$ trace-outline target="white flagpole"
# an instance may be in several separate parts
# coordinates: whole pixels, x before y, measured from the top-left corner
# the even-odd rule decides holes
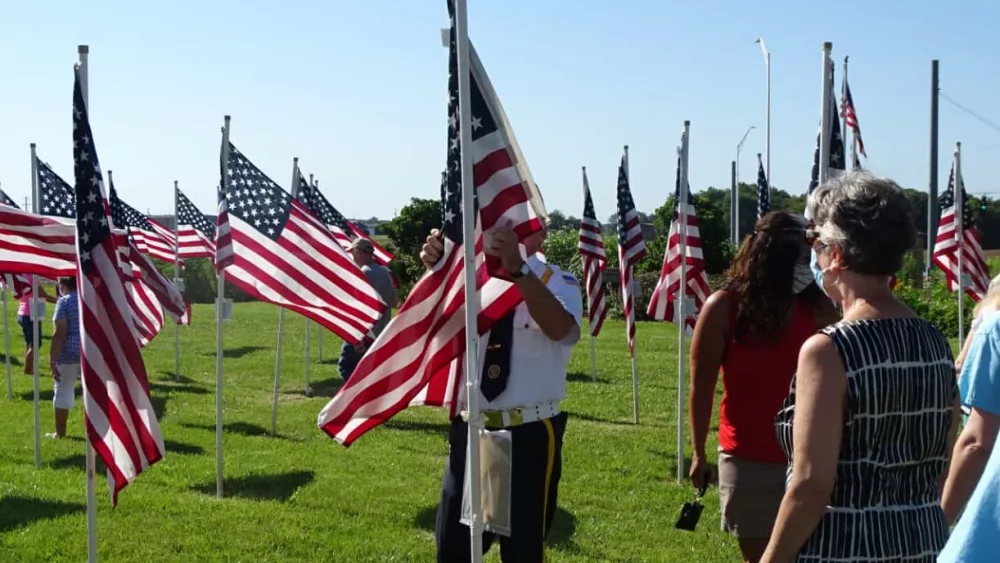
[[[638,396],[639,388],[638,370],[637,363],[637,356],[633,346],[630,351],[631,355],[631,368],[633,392],[633,418],[634,424],[639,424],[639,400]],[[628,150],[630,148],[626,144],[624,147],[624,165],[626,178],[629,180],[629,186],[631,190]],[[629,312],[629,318],[626,326],[634,325],[635,321],[635,297],[633,294],[633,306]],[[630,283],[634,283],[634,269],[629,267],[630,272],[626,277]],[[633,288],[626,288],[630,293]]]
[[[97,508],[95,474],[96,468],[95,454],[90,441],[90,434],[85,430],[86,441],[87,505],[88,553],[88,563],[97,563]],[[85,107],[89,115],[89,83],[88,69],[89,45],[78,45],[79,69],[82,95]],[[35,376],[37,380],[38,374],[36,366]],[[35,355],[37,365],[38,350]],[[38,335],[36,327],[36,339]]]
[[[958,330],[959,342],[962,342],[964,335],[964,290],[966,286],[966,277],[964,265],[964,207],[965,203],[964,184],[961,174],[961,142],[956,142],[954,157],[954,188],[955,222],[957,249],[958,283]]]
[[[688,233],[687,209],[688,203],[688,166],[690,121],[684,121],[680,151],[680,179],[678,209],[679,233],[680,281],[676,305],[678,313],[678,349],[677,412],[677,483],[683,482],[685,470],[684,455],[685,448],[684,431],[686,357],[685,340],[687,309],[687,249],[686,240]]]
[[[305,339],[304,362],[304,374],[305,378],[304,393],[307,396],[311,396],[310,377],[311,349],[311,336],[312,324],[310,318],[305,318]],[[294,195],[298,193],[298,178],[296,177],[292,190]],[[313,175],[309,174],[309,185],[313,186]]]
[[[41,468],[40,393],[40,382],[38,361],[39,337],[37,318],[37,299],[38,287],[37,276],[32,275],[31,279],[30,318],[32,322],[34,335],[32,344],[33,356],[32,364],[33,372],[33,406],[34,428],[34,461],[37,468]],[[30,143],[31,165],[32,197],[32,211],[36,214],[40,212],[40,200],[36,151],[36,143]]]
[[[6,388],[8,400],[13,400],[12,372],[10,350],[10,333],[8,317],[9,315],[7,294],[10,287],[12,287],[11,278],[9,275],[4,278],[4,285],[0,291],[0,299],[2,299],[4,338],[4,347],[6,378]]]
[[[465,371],[468,407],[467,471],[468,471],[471,520],[471,562],[482,563],[482,546],[483,518],[481,502],[480,461],[480,434],[483,424],[480,413],[479,358],[478,312],[481,306],[476,277],[475,242],[475,227],[477,219],[474,198],[474,183],[472,155],[470,56],[466,0],[455,0],[454,23],[456,38],[460,131],[463,220],[463,228],[465,315],[466,340]]]
[[[833,46],[831,42],[824,42],[822,50],[822,100],[821,117],[820,144],[818,179],[820,186],[829,180],[831,130],[834,117],[832,113],[832,84],[831,77],[833,66],[831,55]],[[768,181],[772,182],[769,176]]]
[[[216,318],[217,323],[216,388],[216,472],[217,498],[222,498],[224,487],[223,423],[223,364],[224,356],[223,323],[228,317],[228,304],[225,298],[225,271],[218,271],[217,278]],[[224,118],[222,153],[222,198],[228,192],[229,182],[228,167],[231,117],[227,114]]]
[[[282,364],[283,346],[284,308],[279,307],[278,314],[278,330],[276,352],[273,387],[271,422],[271,435],[277,435],[277,417],[278,403],[280,388]],[[293,171],[291,189],[291,193],[293,198],[297,196],[297,187],[299,175],[298,166],[298,157],[293,157]]]
[[[323,338],[324,328],[320,326],[321,327],[317,327],[318,362],[322,364],[324,360],[323,355]],[[318,191],[318,179],[314,180],[311,173],[309,178],[311,187],[316,191]],[[307,395],[311,394],[311,389],[309,384],[309,380],[307,375],[306,383]],[[307,328],[309,321],[307,318]]]
[[[179,201],[178,188],[178,181],[174,180],[174,202],[175,206],[174,223],[174,243],[175,247],[174,266],[174,283],[178,290],[184,292],[184,285],[180,275],[179,248],[178,199]],[[175,381],[180,381],[180,345],[179,341],[180,331],[180,323],[174,322],[174,339]]]
[[[590,341],[590,354],[592,379],[593,383],[597,381],[596,341],[596,339],[591,332]],[[582,166],[582,179],[585,203],[590,193],[586,170],[586,166]],[[591,308],[591,300],[589,280],[587,278],[588,272],[584,272],[584,280],[587,285],[588,308]],[[590,319],[590,329],[592,332],[594,319]],[[596,275],[601,275],[601,272],[597,272]]]

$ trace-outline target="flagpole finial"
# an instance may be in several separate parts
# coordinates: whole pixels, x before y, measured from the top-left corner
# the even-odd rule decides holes
[[[691,120],[685,120],[683,123],[685,127],[689,127],[691,122],[689,121]]]
[[[113,174],[113,171],[109,169],[107,172],[107,174],[110,182],[110,180]]]
[[[583,166],[581,167],[583,172],[585,173],[586,171],[586,166]]]
[[[36,143],[32,142],[31,144],[30,142],[30,149],[35,150],[37,146]]]
[[[827,41],[823,43],[823,50],[830,51],[833,47],[833,43],[829,41]]]
[[[78,54],[89,54],[89,45],[84,44],[82,45],[78,45]]]

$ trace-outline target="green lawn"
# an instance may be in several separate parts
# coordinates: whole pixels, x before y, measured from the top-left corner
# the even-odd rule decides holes
[[[182,328],[182,381],[173,383],[172,326],[152,342],[145,355],[155,404],[167,446],[167,456],[122,492],[118,508],[112,511],[103,478],[99,477],[99,553],[102,561],[140,562],[265,561],[341,562],[432,561],[434,552],[433,523],[446,451],[446,418],[441,412],[427,409],[407,411],[345,450],[316,428],[316,416],[339,380],[334,361],[339,345],[329,334],[324,344],[327,363],[318,364],[314,348],[312,371],[315,398],[303,396],[303,319],[287,314],[278,438],[268,435],[278,309],[268,305],[240,304],[226,327],[225,400],[225,467],[227,499],[215,499],[214,408],[215,327],[210,306],[195,306],[193,327]],[[676,332],[670,324],[641,323],[638,328],[642,425],[633,426],[630,367],[622,322],[608,322],[598,343],[599,382],[590,382],[588,344],[578,345],[569,368],[569,391],[563,409],[571,413],[566,439],[559,507],[550,540],[549,561],[600,561],[727,562],[737,559],[735,544],[718,530],[718,497],[713,488],[706,498],[706,510],[695,534],[672,528],[681,504],[694,496],[691,487],[675,485]],[[86,554],[84,447],[80,405],[71,417],[70,440],[43,442],[43,468],[33,466],[31,379],[20,373],[20,361],[14,367],[15,399],[0,402],[0,562],[85,561]],[[52,431],[51,385],[47,375],[43,379],[42,432]],[[23,352],[18,331],[11,338],[15,358]],[[499,561],[495,548],[486,560]]]

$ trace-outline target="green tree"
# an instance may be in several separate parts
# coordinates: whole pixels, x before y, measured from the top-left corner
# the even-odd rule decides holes
[[[401,208],[397,216],[381,226],[390,242],[395,258],[390,264],[390,268],[403,284],[408,285],[414,282],[424,271],[418,257],[421,248],[431,230],[441,226],[440,202],[435,199],[412,198],[409,204]]]
[[[728,194],[720,195],[724,190],[710,188],[693,195],[693,203],[697,216],[703,254],[705,259],[707,274],[723,273],[728,266],[733,254],[733,249],[730,243],[728,215]],[[674,219],[675,201],[672,194],[664,204],[654,212],[654,223],[660,236],[665,236]],[[660,253],[658,257],[648,253],[648,258],[658,262],[662,262],[664,246],[656,248]],[[719,204],[725,202],[725,206]]]

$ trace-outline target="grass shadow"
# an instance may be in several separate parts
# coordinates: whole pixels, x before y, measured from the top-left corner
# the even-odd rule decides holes
[[[311,390],[310,397],[333,397],[345,383],[343,379],[339,377],[328,378],[310,383]]]
[[[433,422],[398,420],[390,420],[382,424],[383,428],[394,430],[422,432],[436,435],[447,436],[451,424],[442,422],[438,423]]]
[[[265,348],[260,346],[243,346],[234,348],[223,350],[223,357],[227,359],[238,359],[256,352],[265,350]],[[212,357],[216,356],[216,352],[203,352],[200,356]]]
[[[151,391],[186,393],[192,394],[203,395],[211,393],[205,387],[197,383],[193,380],[182,375],[175,381],[172,372],[161,371],[161,374],[167,376],[158,380],[149,381],[149,386]]]
[[[285,502],[293,498],[300,488],[309,484],[315,479],[315,473],[311,471],[294,471],[284,473],[260,475],[253,475],[226,479],[224,483],[224,496],[242,498],[254,500],[273,500]],[[213,481],[192,487],[192,490],[208,495],[216,495],[216,483]]]
[[[86,471],[86,455],[81,453],[58,458],[48,464],[50,468],[60,470],[77,470],[82,472]],[[95,475],[104,475],[106,472],[106,466],[98,456],[95,460]]]
[[[43,379],[40,383],[41,388],[40,389],[39,398],[40,402],[51,402],[53,398],[54,393],[51,387],[51,383],[49,384],[49,388],[45,388],[46,381]],[[20,399],[27,401],[33,401],[34,397],[33,391],[28,391],[20,394]],[[47,376],[49,383],[51,380],[51,376]]]
[[[12,366],[16,366],[21,367],[23,362],[18,358],[13,356],[9,358],[9,360]],[[0,362],[6,363],[8,359],[4,354],[0,353]]]
[[[572,372],[567,374],[566,378],[567,382],[597,383],[598,384],[609,384],[610,382],[608,379],[597,377],[596,381],[592,378],[590,374],[586,374],[582,372]]]
[[[582,420],[586,421],[619,426],[636,427],[642,426],[647,427],[659,428],[666,427],[662,424],[656,423],[643,422],[640,415],[640,425],[634,424],[630,418],[624,418],[616,420],[609,419],[575,411],[567,411],[568,416],[572,419]]]
[[[574,547],[572,539],[576,532],[577,522],[575,515],[557,506],[553,519],[552,526],[546,539],[546,544],[550,546],[565,549]],[[419,510],[414,519],[413,523],[414,527],[432,532],[435,532],[438,504]]]
[[[265,436],[270,436],[270,431],[258,425],[244,422],[233,422],[231,423],[224,423],[223,430],[226,433],[232,433],[250,437]],[[181,426],[186,428],[203,430],[215,432],[215,424],[199,424],[181,423]]]
[[[168,397],[161,395],[150,396],[150,400],[155,414],[158,421],[163,421],[166,414],[166,406]]]
[[[19,496],[6,496],[0,500],[0,534],[29,524],[35,521],[56,518],[86,511],[86,505],[79,503],[71,503]]]
[[[200,446],[178,442],[171,440],[164,440],[165,449],[169,453],[174,453],[184,455],[201,455],[205,454],[205,450]]]

